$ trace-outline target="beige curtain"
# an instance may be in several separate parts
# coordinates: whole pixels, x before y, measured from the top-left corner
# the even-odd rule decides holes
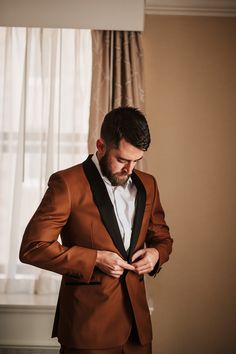
[[[94,153],[96,140],[100,134],[100,126],[105,114],[112,109],[121,106],[134,106],[144,111],[144,90],[143,67],[143,52],[140,32],[110,31],[92,31],[92,49],[93,53],[92,78],[92,85],[90,115],[88,144],[89,152]]]

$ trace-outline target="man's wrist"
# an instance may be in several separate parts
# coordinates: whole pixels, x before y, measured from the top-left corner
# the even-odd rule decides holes
[[[101,257],[101,254],[99,250],[97,250],[96,261],[95,260],[95,265],[98,265],[99,262]]]
[[[104,251],[98,250],[97,251],[96,261],[95,264],[96,266],[100,264],[101,264],[103,255],[104,253]]]

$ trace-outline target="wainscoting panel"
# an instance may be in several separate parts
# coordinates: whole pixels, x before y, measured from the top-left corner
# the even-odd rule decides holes
[[[59,349],[57,348],[52,348],[48,347],[42,348],[34,347],[0,347],[0,354],[59,354]]]
[[[56,300],[57,296],[21,295],[8,295],[0,294],[0,354],[59,354],[59,345],[56,338],[51,338],[52,329],[54,317]]]

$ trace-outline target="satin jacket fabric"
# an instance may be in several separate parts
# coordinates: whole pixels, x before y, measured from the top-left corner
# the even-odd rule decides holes
[[[161,206],[156,181],[151,175],[135,170],[132,175],[132,179],[137,188],[136,209],[129,253],[125,251],[112,205],[103,181],[89,155],[85,162],[54,174],[50,177],[47,190],[38,208],[26,228],[23,238],[20,251],[20,261],[58,273],[63,274],[53,329],[53,336],[57,336],[60,343],[66,347],[102,349],[122,345],[127,341],[134,320],[136,325],[141,344],[148,344],[152,339],[152,333],[150,316],[147,302],[143,277],[131,271],[126,271],[120,279],[113,278],[100,271],[95,265],[97,250],[105,250],[117,253],[126,260],[130,262],[133,254],[138,250],[146,247],[154,247],[159,251],[160,257],[159,261],[151,275],[155,275],[160,269],[162,264],[168,260],[172,247],[172,239],[164,219],[164,213]],[[57,241],[60,233],[62,245]]]

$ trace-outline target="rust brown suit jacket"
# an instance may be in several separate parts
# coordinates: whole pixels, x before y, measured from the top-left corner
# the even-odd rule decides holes
[[[164,213],[160,203],[158,189],[155,180],[151,175],[135,170],[132,175],[132,179],[137,188],[136,209],[129,253],[125,251],[112,205],[105,186],[90,156],[85,162],[54,174],[50,177],[47,190],[38,208],[27,226],[23,238],[20,251],[20,261],[58,273],[63,274],[53,329],[53,336],[57,336],[60,343],[65,346],[79,348],[107,348],[121,345],[126,342],[129,336],[133,322],[135,321],[140,341],[143,345],[152,341],[152,333],[150,317],[145,291],[144,278],[129,270],[119,279],[111,277],[100,271],[95,265],[97,250],[107,250],[116,253],[130,262],[135,251],[146,247],[154,247],[159,251],[160,257],[159,261],[151,275],[155,275],[159,271],[162,264],[168,260],[172,245],[172,240],[169,234],[169,230],[164,219]],[[60,233],[62,244],[57,241]]]

